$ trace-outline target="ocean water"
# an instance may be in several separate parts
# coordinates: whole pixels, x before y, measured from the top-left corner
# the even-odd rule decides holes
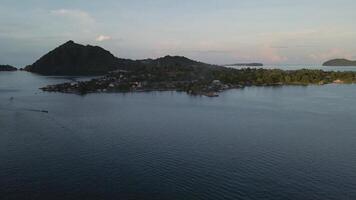
[[[284,64],[282,65],[266,65],[259,67],[249,67],[252,68],[256,68],[273,69],[292,70],[307,69],[311,69],[329,71],[356,71],[356,67],[350,66],[329,66],[315,65],[309,64],[311,65],[301,64],[290,64],[288,65]],[[230,66],[228,67],[239,69],[246,68],[246,66]]]
[[[25,199],[35,200],[50,199],[133,199],[148,200],[167,199],[177,200],[188,199],[217,200],[221,199],[264,200],[310,199],[331,200],[356,200],[356,85],[293,86],[275,87],[248,87],[244,89],[224,91],[218,98],[196,97],[177,92],[162,92],[115,94],[92,94],[84,96],[70,94],[48,93],[41,92],[38,88],[45,85],[76,79],[75,77],[45,77],[23,72],[0,72],[0,199],[10,200]],[[45,109],[48,113],[40,112]]]

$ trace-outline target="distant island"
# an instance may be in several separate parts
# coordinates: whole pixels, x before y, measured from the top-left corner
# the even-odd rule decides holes
[[[14,67],[9,65],[0,65],[0,71],[17,71],[17,68]]]
[[[234,64],[228,64],[223,66],[240,66],[245,67],[243,66],[250,67],[258,67],[265,66],[261,63],[238,63]]]
[[[324,63],[323,62],[323,66],[356,66],[356,61],[353,61],[345,59],[332,59],[334,60],[330,60]]]
[[[26,67],[25,70],[36,73],[46,75],[101,75],[101,77],[86,81],[71,82],[46,86],[40,89],[49,92],[57,92],[83,94],[89,93],[114,92],[166,91],[167,90],[183,91],[193,95],[203,95],[211,97],[218,96],[218,93],[225,90],[235,88],[242,88],[248,86],[267,86],[323,84],[336,83],[356,83],[356,72],[328,72],[320,70],[313,70],[309,69],[295,70],[263,69],[251,68],[237,69],[203,63],[181,56],[167,56],[155,59],[134,60],[118,58],[113,55],[108,51],[100,47],[94,46],[77,44],[72,41],[68,41],[42,57],[32,65]]]

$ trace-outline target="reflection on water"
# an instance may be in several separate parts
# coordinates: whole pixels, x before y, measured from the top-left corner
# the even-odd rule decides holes
[[[24,72],[0,73],[0,164],[0,199],[215,199],[336,199],[356,199],[356,133],[356,105],[356,85],[347,85],[264,87],[250,87],[240,90],[232,90],[222,93],[219,98],[196,97],[176,92],[163,92],[116,94],[93,94],[82,96],[68,94],[44,93],[36,89],[44,85],[62,82],[69,79],[65,78],[42,77]],[[33,111],[47,109],[48,113]]]

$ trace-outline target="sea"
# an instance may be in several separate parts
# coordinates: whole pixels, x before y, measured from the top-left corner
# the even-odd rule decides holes
[[[65,77],[43,76],[20,71],[16,72],[0,72],[0,199],[5,200],[68,200],[198,200],[356,200],[356,84],[333,84],[318,86],[249,87],[222,92],[218,98],[191,96],[181,92],[116,93],[82,95],[43,92],[38,88],[51,84],[87,79],[89,77]],[[356,71],[356,68],[346,67],[328,70]],[[283,69],[295,69],[288,66]]]

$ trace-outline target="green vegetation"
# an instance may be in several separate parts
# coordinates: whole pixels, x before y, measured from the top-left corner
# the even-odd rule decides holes
[[[356,83],[356,72],[328,72],[320,70],[314,70],[306,69],[291,71],[287,71],[276,69],[237,69],[218,67],[209,68],[205,67],[144,67],[139,70],[133,71],[118,71],[112,72],[103,77],[94,79],[88,81],[73,83],[66,83],[55,85],[46,86],[41,90],[53,92],[77,93],[82,94],[96,92],[117,92],[140,91],[157,91],[168,90],[185,91],[190,94],[195,95],[217,96],[218,92],[234,88],[241,88],[247,86],[267,86],[290,85],[303,85],[316,84],[321,85],[331,83]]]
[[[214,75],[215,79],[221,80],[222,82],[230,84],[255,85],[259,86],[264,85],[297,85],[320,84],[325,84],[332,83],[336,81],[344,83],[356,83],[356,72],[328,72],[320,70],[302,69],[301,70],[287,71],[276,69],[254,69],[248,68],[246,69],[237,70],[235,69],[227,69],[214,71]]]
[[[356,61],[346,60],[348,59],[332,59],[334,60],[330,60],[324,63],[323,66],[356,66]]]

